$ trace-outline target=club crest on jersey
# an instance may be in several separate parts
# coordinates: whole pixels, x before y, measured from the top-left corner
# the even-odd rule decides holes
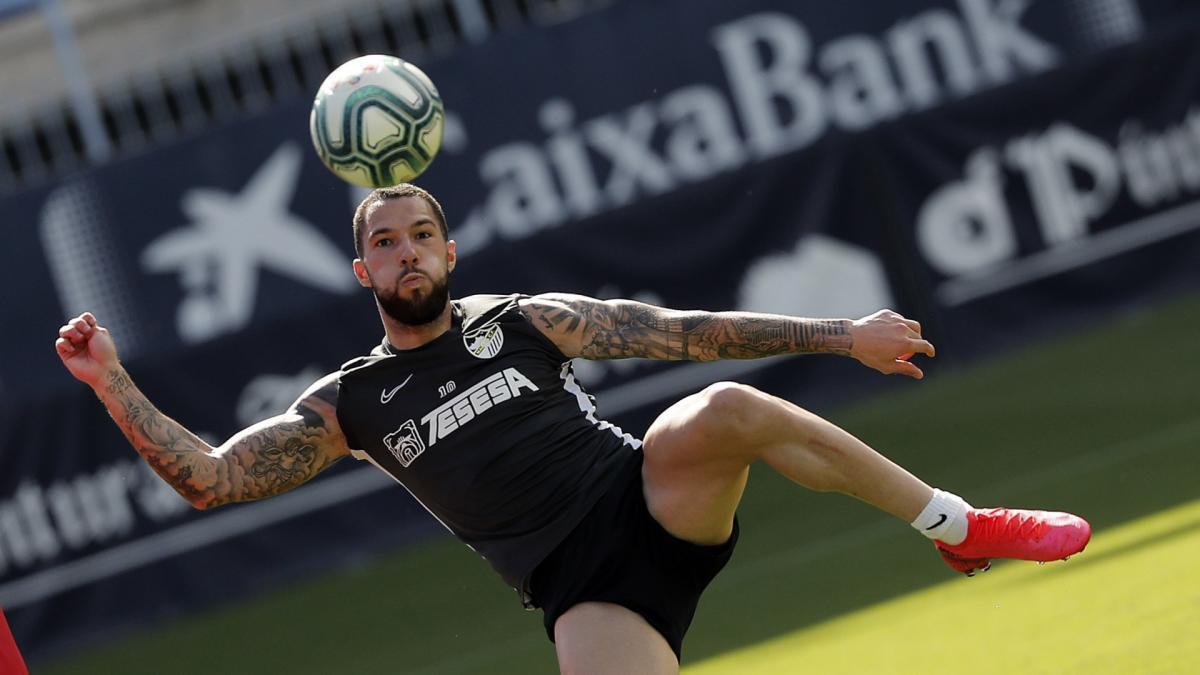
[[[389,434],[383,439],[385,444],[402,466],[406,468],[410,466],[412,462],[424,452],[426,448],[414,421],[410,419],[405,422],[395,431]]]
[[[464,346],[474,357],[482,359],[489,359],[499,354],[504,342],[504,333],[499,325],[492,323],[464,333],[463,338]]]

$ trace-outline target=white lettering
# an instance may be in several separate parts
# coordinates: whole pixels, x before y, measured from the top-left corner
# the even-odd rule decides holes
[[[760,13],[718,26],[713,33],[713,40],[720,54],[735,104],[746,128],[748,146],[757,158],[767,158],[805,146],[824,132],[826,125],[820,83],[806,72],[812,49],[811,41],[803,25],[790,16],[779,13]],[[780,120],[779,103],[786,103],[791,116],[790,123]],[[768,57],[760,61],[760,53]]]
[[[961,181],[944,186],[933,193],[920,210],[917,217],[917,243],[927,261],[941,273],[952,276],[987,267],[1012,257],[1017,253],[1017,242],[1003,193],[1003,179],[995,151],[985,148],[975,152],[967,161],[965,178]]]
[[[1007,150],[1009,160],[1024,170],[1046,244],[1053,245],[1071,241],[1086,235],[1089,223],[1108,209],[1120,189],[1119,167],[1113,152],[1103,141],[1065,124],[1057,124],[1039,136],[1031,136],[1010,141]],[[1092,185],[1091,189],[1080,186],[1075,174],[1085,176]]]
[[[541,103],[536,118],[545,138],[540,142],[518,141],[490,149],[480,160],[479,173],[489,193],[484,203],[469,209],[457,236],[460,253],[480,250],[495,238],[520,239],[575,218],[589,217],[747,164],[805,148],[834,127],[854,131],[1013,79],[1020,74],[1042,72],[1059,62],[1057,49],[1019,24],[1029,0],[957,0],[957,10],[935,7],[898,21],[880,35],[850,34],[815,46],[806,27],[795,17],[783,12],[757,12],[714,27],[710,40],[721,62],[727,90],[706,84],[689,84],[652,99],[579,121],[572,103],[556,96]]]
[[[1092,234],[1094,224],[1112,211],[1124,186],[1136,204],[1147,209],[1200,193],[1200,111],[1192,110],[1182,122],[1158,132],[1145,130],[1138,120],[1128,120],[1119,128],[1116,144],[1059,121],[1043,131],[1007,140],[1004,146],[1005,165],[1022,176],[1046,248],[1077,245]],[[949,277],[971,274],[1016,258],[1019,252],[1008,203],[1004,199],[1005,178],[998,150],[985,146],[969,155],[962,179],[942,186],[929,196],[918,212],[916,225],[917,245],[930,266]]]
[[[45,487],[29,482],[21,483],[10,500],[0,502],[0,574],[11,568],[22,568],[53,560],[67,550],[77,550],[130,534],[134,529],[138,515],[135,505],[141,508],[141,513],[156,522],[191,510],[165,482],[159,480],[143,462],[129,460],[102,467],[94,473],[78,475]]]
[[[633,201],[639,183],[651,194],[666,192],[675,187],[675,182],[668,167],[651,148],[651,142],[657,123],[655,112],[651,104],[646,103],[635,106],[626,112],[624,124],[610,116],[597,118],[586,125],[585,130],[588,139],[594,148],[609,158],[613,167],[604,190],[609,203],[616,207]]]
[[[538,113],[542,127],[552,135],[547,142],[547,153],[563,186],[565,206],[577,217],[590,215],[601,208],[601,196],[582,135],[573,130],[574,110],[568,101],[556,98],[545,102]]]
[[[919,109],[931,106],[943,98],[932,61],[927,55],[930,48],[938,55],[937,64],[945,75],[949,91],[958,96],[969,94],[980,87],[980,78],[960,23],[954,15],[944,10],[930,10],[906,22],[901,22],[888,31],[887,36],[906,101],[911,106]]]
[[[496,149],[486,154],[481,161],[480,171],[484,181],[492,185],[488,205],[491,218],[499,232],[511,238],[526,236],[560,220],[562,210],[548,165],[536,147],[527,143],[514,143]]]
[[[510,390],[511,390],[513,397],[519,396],[523,387],[531,391],[537,391],[538,387],[535,384],[514,368],[507,368],[504,372],[504,376]]]
[[[1059,55],[1054,47],[1020,26],[1018,21],[1031,0],[959,0],[959,4],[979,54],[983,71],[994,84],[1010,80],[1021,70],[1028,72],[1039,72],[1049,69],[1058,63]]]
[[[504,380],[494,380],[488,384],[487,391],[492,398],[493,402],[497,404],[512,398],[513,392]]]
[[[677,90],[664,98],[660,111],[663,119],[671,128],[665,148],[675,174],[690,181],[699,181],[723,171],[734,169],[745,162],[745,154],[742,149],[731,110],[719,91],[710,87],[692,86]]]
[[[829,96],[829,110],[832,118],[845,128],[853,130],[865,129],[884,119],[898,115],[902,110],[902,101],[888,70],[888,63],[878,43],[864,34],[840,39],[823,50],[819,59],[822,70],[830,75]]]
[[[421,418],[422,423],[428,425],[428,445],[432,446],[487,410],[498,404],[521,395],[523,389],[537,391],[538,387],[515,368],[511,368],[495,373],[442,404]]]
[[[468,397],[460,400],[451,408],[459,426],[463,425],[475,417],[475,413],[472,408],[472,400]]]
[[[478,388],[469,392],[469,397],[472,406],[476,414],[480,414],[493,406],[493,402],[485,388]]]

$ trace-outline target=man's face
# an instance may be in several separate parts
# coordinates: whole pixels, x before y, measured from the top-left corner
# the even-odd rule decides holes
[[[402,324],[415,326],[430,323],[442,315],[448,301],[448,278],[455,265],[455,242],[446,240],[431,206],[419,196],[378,201],[367,212],[362,235],[364,239],[362,258],[354,260],[354,271],[361,285],[372,289],[380,308],[389,316]]]

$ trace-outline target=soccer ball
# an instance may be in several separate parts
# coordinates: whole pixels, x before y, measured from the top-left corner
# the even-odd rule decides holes
[[[321,160],[335,175],[348,182],[368,188],[388,187],[411,180],[423,172],[433,160],[441,144],[444,124],[443,102],[430,78],[418,68],[396,57],[384,55],[367,55],[350,60],[332,71],[321,85],[314,101],[310,119],[311,138]]]

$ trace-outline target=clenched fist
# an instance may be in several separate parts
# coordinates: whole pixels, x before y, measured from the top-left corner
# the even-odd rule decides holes
[[[60,328],[58,338],[55,343],[56,351],[69,372],[76,378],[94,388],[105,374],[119,365],[116,347],[107,329],[99,325],[95,317],[89,312],[85,312],[77,317],[69,320]]]

